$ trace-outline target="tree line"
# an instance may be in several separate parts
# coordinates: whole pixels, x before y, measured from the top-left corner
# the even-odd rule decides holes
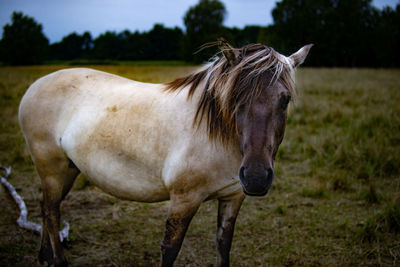
[[[206,50],[195,53],[203,43],[213,41],[222,36],[235,46],[239,47],[249,43],[264,43],[287,55],[297,50],[300,46],[310,43],[316,44],[306,64],[313,66],[400,67],[399,49],[400,45],[400,2],[395,8],[387,7],[380,9],[373,7],[370,0],[283,0],[277,3],[272,13],[274,23],[266,27],[258,26],[247,26],[241,29],[236,27],[230,28],[223,25],[227,12],[224,3],[218,0],[200,0],[197,4],[189,8],[184,16],[185,31],[178,27],[172,28],[165,27],[161,24],[155,24],[151,30],[143,32],[126,30],[119,32],[106,31],[94,39],[89,31],[82,34],[72,33],[64,37],[58,42],[50,44],[47,38],[42,31],[42,26],[32,18],[19,12],[13,12],[11,24],[5,25],[0,43],[0,61],[10,65],[39,64],[46,60],[87,60],[91,63],[95,60],[182,60],[194,63],[199,63],[208,59],[216,50]]]

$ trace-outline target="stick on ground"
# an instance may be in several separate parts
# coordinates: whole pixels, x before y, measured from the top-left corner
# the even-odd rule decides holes
[[[4,170],[6,177],[0,176],[0,180],[3,185],[7,188],[9,192],[16,202],[20,210],[20,215],[17,221],[18,225],[23,228],[29,230],[36,232],[41,233],[42,226],[36,223],[27,220],[28,212],[24,201],[22,197],[18,194],[13,186],[7,180],[11,172],[11,167],[6,167],[0,166],[0,169]],[[61,243],[65,240],[68,240],[69,229],[69,225],[66,221],[62,220],[63,225],[64,223],[64,227],[59,233]]]

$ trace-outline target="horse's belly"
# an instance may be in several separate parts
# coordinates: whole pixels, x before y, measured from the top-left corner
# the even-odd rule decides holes
[[[97,152],[87,154],[83,157],[80,156],[72,157],[72,161],[89,180],[104,191],[116,197],[135,201],[146,202],[157,202],[169,199],[169,193],[164,185],[160,176],[155,169],[151,169],[135,161],[130,160],[120,156],[111,154],[107,151],[95,151]]]

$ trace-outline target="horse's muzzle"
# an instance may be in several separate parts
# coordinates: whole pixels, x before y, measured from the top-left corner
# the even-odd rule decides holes
[[[255,196],[263,196],[267,194],[272,184],[274,176],[274,172],[272,168],[265,169],[261,170],[254,170],[248,169],[242,166],[239,171],[239,176],[240,180],[243,190],[246,195]]]

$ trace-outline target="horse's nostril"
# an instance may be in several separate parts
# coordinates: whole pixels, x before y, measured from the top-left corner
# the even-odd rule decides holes
[[[241,167],[239,171],[239,177],[242,182],[243,185],[246,186],[248,185],[248,182],[246,178],[245,180],[245,167]]]
[[[268,180],[272,180],[274,177],[274,172],[272,168],[268,168],[266,172],[267,172],[267,176]]]

